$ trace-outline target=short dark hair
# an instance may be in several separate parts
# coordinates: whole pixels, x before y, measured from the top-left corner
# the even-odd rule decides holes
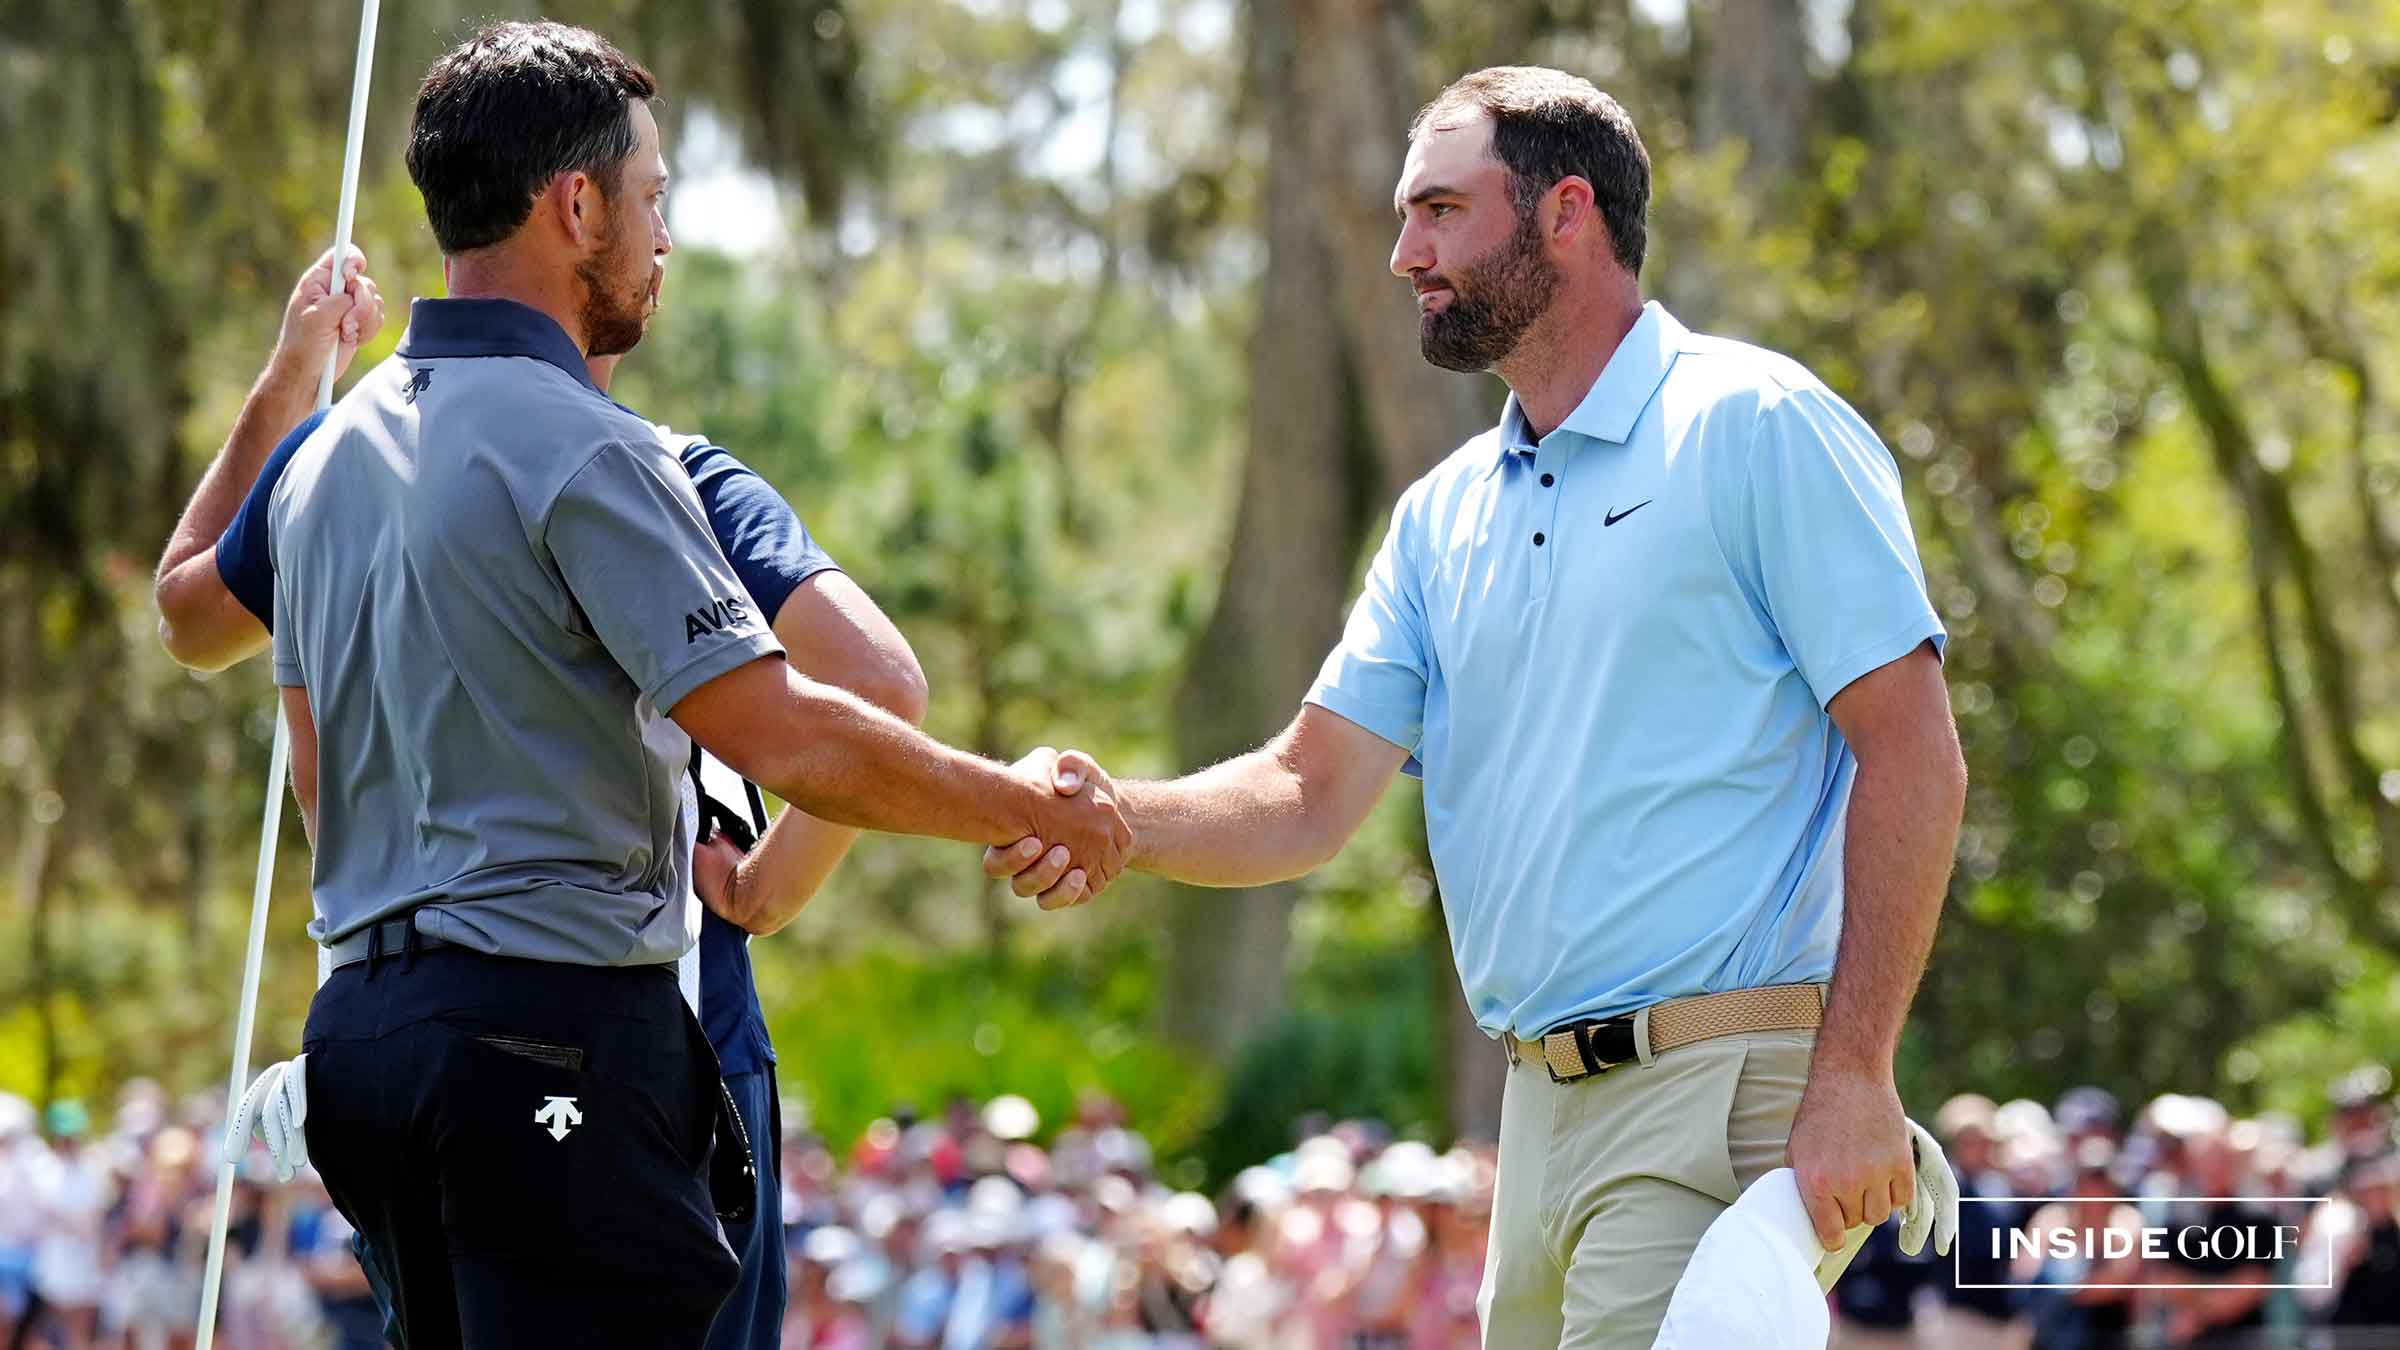
[[[612,195],[637,142],[631,119],[631,102],[657,97],[656,77],[593,31],[553,22],[509,21],[489,24],[436,60],[420,85],[413,111],[405,163],[421,194],[436,242],[446,256],[501,243],[525,223],[535,197],[561,173],[585,172]]]
[[[1566,176],[1581,176],[1591,184],[1597,206],[1610,233],[1617,262],[1638,276],[1646,252],[1646,216],[1650,192],[1650,160],[1630,117],[1618,102],[1580,77],[1544,67],[1494,67],[1471,72],[1446,87],[1419,111],[1408,130],[1410,141],[1465,114],[1487,114],[1493,121],[1492,153],[1508,170],[1512,198],[1521,217],[1529,215],[1542,195]]]

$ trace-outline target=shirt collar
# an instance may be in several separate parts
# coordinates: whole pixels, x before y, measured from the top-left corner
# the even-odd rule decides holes
[[[1650,301],[1620,343],[1585,397],[1558,428],[1609,443],[1624,444],[1638,418],[1661,386],[1689,331],[1656,301]],[[1515,392],[1509,393],[1499,428],[1499,451],[1490,467],[1495,472],[1511,453],[1528,453],[1537,448]]]
[[[412,303],[409,326],[395,352],[404,358],[525,357],[549,362],[598,394],[580,350],[555,320],[530,306],[507,299],[478,298],[474,299],[418,299]]]

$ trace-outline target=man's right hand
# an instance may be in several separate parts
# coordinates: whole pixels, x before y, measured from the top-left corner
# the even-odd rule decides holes
[[[366,259],[362,251],[352,246],[346,256],[345,285],[339,292],[332,285],[332,252],[329,248],[302,275],[289,298],[271,365],[295,377],[318,378],[329,355],[336,359],[336,379],[346,372],[359,347],[373,340],[383,323],[383,301],[373,280],[365,273]]]
[[[1020,896],[1036,897],[1042,910],[1071,907],[1097,897],[1118,874],[1131,853],[1132,833],[1117,802],[1114,784],[1095,762],[1080,752],[1040,747],[1011,767],[1038,790],[1032,830],[1013,846],[987,848],[983,866],[993,879],[1011,879],[1012,889]]]

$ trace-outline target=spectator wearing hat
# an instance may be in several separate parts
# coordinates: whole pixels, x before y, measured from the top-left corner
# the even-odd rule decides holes
[[[1219,1261],[1219,1276],[1201,1312],[1211,1338],[1226,1350],[1277,1350],[1290,1340],[1286,1316],[1296,1292],[1273,1258],[1273,1236],[1282,1213],[1292,1200],[1290,1186],[1281,1175],[1266,1167],[1252,1167],[1240,1172],[1220,1200],[1215,1246]]]
[[[2143,1219],[2136,1207],[2115,1198],[2117,1188],[2111,1172],[2118,1155],[2105,1138],[2086,1138],[2072,1156],[2073,1179],[2067,1192],[2073,1199],[2051,1202],[2036,1211],[2025,1226],[2035,1245],[2012,1263],[2013,1282],[2043,1285],[2029,1299],[2033,1350],[2121,1350],[2129,1345],[2133,1318],[2132,1289],[2090,1286],[2126,1285],[2140,1282],[2138,1240]],[[2125,1258],[2092,1260],[2051,1253],[2044,1238],[2061,1227],[2078,1231],[2081,1250],[2093,1250],[2106,1230],[2120,1231],[2134,1240]]]
[[[2350,1210],[2350,1220],[2335,1240],[2331,1282],[2336,1292],[2325,1322],[2338,1327],[2400,1328],[2400,1220],[2394,1217],[2400,1195],[2400,1153],[2387,1152],[2378,1157],[2356,1160],[2346,1171],[2338,1203]]]
[[[1997,1107],[1988,1097],[1963,1093],[1947,1101],[1936,1115],[1935,1126],[1958,1180],[1962,1203],[1953,1272],[1936,1277],[1939,1344],[1959,1350],[2011,1350],[2026,1343],[2028,1330],[2018,1313],[2016,1291],[1992,1287],[2011,1284],[2006,1236],[2019,1229],[2030,1215],[2029,1207],[2012,1199],[2016,1192],[2000,1167],[1995,1122]],[[2058,1114],[2062,1124],[2070,1117],[2070,1100],[2062,1100]],[[2085,1137],[2106,1139],[2107,1135],[2086,1133]]]
[[[52,1142],[48,1157],[38,1161],[30,1190],[37,1237],[30,1269],[31,1298],[14,1332],[12,1350],[27,1344],[33,1332],[46,1326],[67,1350],[85,1350],[96,1336],[103,1285],[102,1238],[113,1189],[102,1159],[85,1146],[91,1118],[80,1101],[62,1100],[52,1104],[44,1120]]]
[[[30,1203],[37,1158],[46,1155],[36,1129],[38,1116],[31,1103],[14,1094],[0,1093],[0,1333],[14,1342],[16,1328],[31,1297],[30,1278],[37,1228]]]
[[[2213,1247],[2201,1251],[2181,1242],[2171,1245],[2166,1266],[2172,1280],[2185,1286],[2166,1296],[2168,1343],[2180,1346],[2244,1346],[2256,1343],[2255,1331],[2265,1326],[2270,1283],[2276,1283],[2275,1261],[2258,1253],[2273,1250],[2279,1216],[2268,1206],[2244,1194],[2237,1159],[2220,1110],[2194,1112],[2199,1127],[2182,1135],[2184,1197],[2170,1207],[2171,1225],[2197,1225],[2213,1232],[2236,1227],[2251,1235],[2237,1255],[2224,1257]]]
[[[1347,1296],[1350,1330],[1344,1350],[1407,1350],[1411,1312],[1429,1242],[1427,1227],[1417,1206],[1429,1197],[1438,1181],[1439,1160],[1428,1145],[1404,1140],[1385,1149],[1361,1172],[1361,1189],[1375,1203],[1379,1217],[1368,1255],[1357,1267]]]
[[[1898,1236],[1903,1215],[1896,1214],[1872,1230],[1832,1293],[1836,1313],[1831,1344],[1837,1350],[1905,1350],[1918,1344],[1915,1304],[1917,1292],[1928,1285],[1932,1272],[1929,1250],[1913,1258],[1900,1250]]]
[[[2330,1133],[2345,1159],[2375,1159],[2391,1152],[2400,1141],[2395,1139],[2391,1071],[2381,1064],[2369,1064],[2343,1076],[2333,1084],[2329,1094],[2333,1111]]]

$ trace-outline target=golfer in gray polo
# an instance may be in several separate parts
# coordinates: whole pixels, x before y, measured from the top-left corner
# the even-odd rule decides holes
[[[584,359],[628,351],[644,332],[669,244],[652,76],[593,33],[550,23],[493,24],[436,62],[418,93],[408,154],[454,298],[418,302],[395,356],[365,375],[291,458],[267,513],[275,578],[274,669],[292,730],[294,783],[315,848],[313,924],[333,969],[312,1006],[302,1056],[261,1076],[272,1138],[299,1133],[338,1206],[366,1239],[411,1350],[456,1346],[698,1346],[736,1270],[714,1214],[745,1203],[751,1187],[706,1041],[678,993],[672,964],[695,940],[699,913],[687,898],[693,846],[677,791],[692,741],[813,816],[841,824],[999,844],[1032,835],[1063,845],[1077,863],[1071,889],[1098,892],[1121,867],[1131,836],[1105,789],[1059,797],[1045,763],[1012,770],[936,743],[886,712],[795,674],[716,545],[690,481],[654,428],[591,385]]]

